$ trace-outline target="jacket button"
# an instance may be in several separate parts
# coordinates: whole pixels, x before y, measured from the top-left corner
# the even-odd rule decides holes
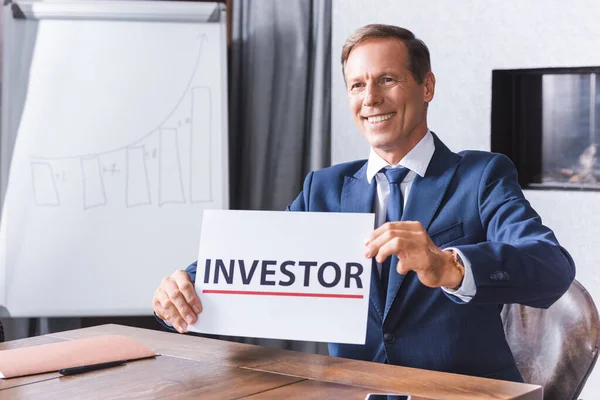
[[[393,334],[389,333],[385,333],[383,336],[383,339],[385,343],[390,344],[394,342],[395,338]]]

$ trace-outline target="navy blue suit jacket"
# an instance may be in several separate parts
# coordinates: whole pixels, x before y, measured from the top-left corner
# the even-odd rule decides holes
[[[390,273],[387,292],[383,292],[375,271],[371,277],[370,298],[366,345],[354,345],[330,343],[329,348],[330,355],[418,368],[517,381],[522,379],[505,338],[500,312],[503,304],[518,303],[535,307],[547,308],[567,290],[574,278],[575,268],[571,257],[558,243],[552,231],[543,225],[540,218],[525,199],[518,183],[516,170],[508,158],[503,155],[476,151],[453,153],[434,134],[435,152],[425,176],[414,179],[402,219],[421,222],[438,248],[453,247],[458,249],[470,260],[477,291],[470,303],[464,303],[439,288],[432,289],[422,285],[413,271],[403,276],[394,271]],[[290,211],[345,212],[373,213],[377,182],[368,183],[366,176],[366,160],[337,165],[307,174],[301,193],[289,207]],[[187,270],[194,279],[196,266],[192,264]]]

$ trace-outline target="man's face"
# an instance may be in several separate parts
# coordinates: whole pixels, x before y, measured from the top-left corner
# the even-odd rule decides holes
[[[432,100],[434,91],[435,79],[432,73],[427,74],[423,84],[417,83],[408,68],[407,50],[403,42],[394,38],[367,40],[353,49],[348,58],[344,69],[350,107],[356,124],[374,150],[390,163],[397,163],[423,136],[427,132],[426,111],[426,104]]]

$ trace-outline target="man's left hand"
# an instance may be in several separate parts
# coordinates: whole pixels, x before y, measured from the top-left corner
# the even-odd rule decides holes
[[[456,289],[462,284],[462,275],[459,269],[454,265],[454,257],[452,253],[441,249],[435,245],[420,222],[409,221],[387,222],[375,230],[371,234],[365,241],[366,248],[365,255],[368,259],[374,257],[381,263],[388,257],[394,254],[398,256],[397,272],[402,275],[414,270],[423,285],[434,288],[441,287]]]

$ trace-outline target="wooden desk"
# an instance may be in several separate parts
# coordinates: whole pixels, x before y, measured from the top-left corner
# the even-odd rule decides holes
[[[359,361],[276,349],[116,325],[103,325],[0,344],[0,350],[108,334],[118,334],[131,337],[145,344],[161,355],[155,359],[141,360],[118,367],[69,377],[61,377],[57,372],[0,381],[0,399],[71,398],[102,399],[123,398],[132,399],[151,398],[254,399],[362,399],[370,392],[403,393],[412,394],[414,400],[442,399],[447,400],[494,399],[542,400],[542,388],[535,385],[522,384]]]

